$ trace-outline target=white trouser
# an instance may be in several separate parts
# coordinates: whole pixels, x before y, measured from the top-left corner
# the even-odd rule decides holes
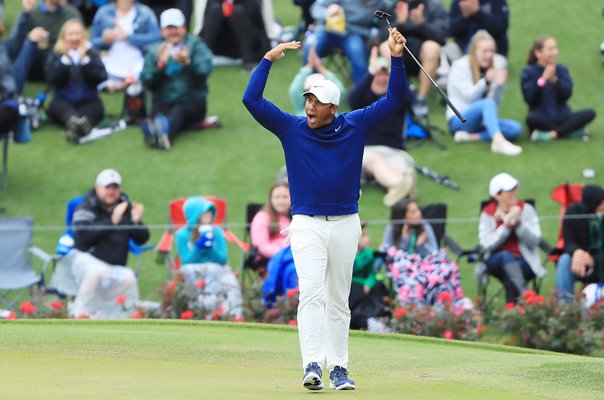
[[[358,214],[328,217],[322,216],[294,215],[288,231],[294,260],[299,281],[300,298],[297,317],[303,368],[313,361],[321,365],[326,361],[330,371],[336,366],[348,368],[348,343],[350,316],[348,301],[351,284],[354,259],[361,234],[361,228]]]

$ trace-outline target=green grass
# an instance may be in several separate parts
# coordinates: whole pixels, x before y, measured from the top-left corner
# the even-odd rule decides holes
[[[225,197],[229,203],[229,223],[243,224],[245,203],[264,201],[267,190],[283,163],[283,155],[278,141],[255,122],[243,107],[240,99],[249,75],[235,67],[223,67],[215,70],[210,79],[209,114],[219,115],[224,125],[222,129],[186,133],[177,140],[173,151],[168,153],[149,150],[143,146],[141,133],[133,128],[89,145],[73,146],[64,141],[62,129],[48,125],[34,133],[32,142],[26,145],[11,145],[9,157],[9,188],[0,194],[0,204],[8,209],[5,215],[33,215],[36,226],[35,243],[48,251],[53,251],[62,226],[66,201],[90,188],[98,171],[106,167],[114,167],[123,173],[125,191],[135,200],[146,204],[145,223],[155,226],[167,224],[167,204],[172,198],[196,194],[209,194]],[[554,243],[558,229],[558,206],[549,197],[549,191],[564,181],[585,182],[581,175],[582,168],[594,168],[597,182],[604,173],[602,158],[603,120],[598,117],[590,127],[592,138],[590,144],[576,141],[536,144],[528,143],[528,132],[522,139],[524,154],[516,159],[492,155],[486,143],[455,145],[448,135],[439,138],[449,147],[443,152],[429,142],[411,152],[417,162],[449,176],[461,186],[460,191],[453,191],[424,178],[419,178],[420,203],[444,202],[449,205],[448,233],[465,247],[474,246],[477,236],[478,202],[486,196],[488,181],[496,173],[507,171],[522,181],[521,196],[535,198],[541,219],[545,238]],[[559,40],[560,61],[568,65],[575,84],[574,95],[570,103],[574,108],[593,107],[602,116],[602,69],[598,47],[601,40],[602,4],[592,1],[510,0],[510,81],[500,116],[523,121],[526,110],[519,88],[519,76],[529,46],[535,35],[552,33]],[[267,97],[286,110],[292,110],[287,94],[287,86],[301,63],[297,54],[289,54],[273,68],[266,93]],[[362,219],[385,221],[389,212],[381,203],[382,191],[376,187],[365,187],[360,204]],[[154,255],[148,254],[145,258],[140,287],[144,298],[156,298],[156,289],[165,278],[165,271],[154,263]],[[276,17],[287,25],[297,24],[300,11],[289,1],[274,1]],[[462,263],[462,282],[467,295],[473,296],[475,292],[473,266]],[[433,92],[430,98],[432,122],[444,128],[444,109]],[[109,114],[117,116],[121,103],[121,95],[105,96]],[[8,21],[13,22],[21,1],[8,0],[6,9]],[[376,223],[369,227],[373,245],[378,247],[383,226]],[[239,265],[239,254],[235,248],[230,248],[231,265]],[[552,266],[545,284],[546,291],[554,285]],[[152,241],[157,241],[164,229],[157,227],[152,230]],[[26,89],[34,94],[40,87],[33,84]]]
[[[29,399],[43,397],[47,399],[194,399],[301,399],[313,394],[301,387],[302,374],[296,329],[288,327],[268,325],[165,321],[143,321],[109,322],[39,320],[0,322],[3,339],[0,343],[0,392],[5,399]],[[346,393],[346,397],[362,399],[506,399],[601,399],[604,393],[604,360],[483,344],[456,342],[399,335],[379,335],[353,332],[350,339],[351,377],[357,381],[358,391]],[[334,396],[337,392],[327,389],[317,395]]]

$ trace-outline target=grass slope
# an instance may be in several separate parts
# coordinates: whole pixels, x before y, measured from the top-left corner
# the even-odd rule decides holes
[[[133,199],[146,205],[145,222],[152,225],[167,224],[167,201],[176,197],[197,194],[220,195],[229,201],[229,223],[243,224],[245,203],[264,201],[267,190],[283,163],[282,151],[277,140],[258,125],[241,104],[241,96],[249,75],[236,67],[216,68],[210,79],[209,114],[219,115],[224,125],[222,129],[187,133],[178,139],[170,153],[149,150],[143,146],[141,133],[134,127],[108,138],[88,145],[74,146],[65,142],[62,129],[49,125],[36,132],[30,144],[10,146],[8,190],[0,193],[0,204],[8,209],[5,215],[33,215],[37,228],[35,244],[51,252],[62,229],[64,208],[67,200],[89,189],[98,170],[111,166],[123,173],[125,190]],[[555,241],[558,229],[557,215],[560,209],[549,197],[549,192],[563,181],[585,182],[581,175],[582,168],[594,168],[599,184],[604,172],[602,161],[603,118],[597,118],[591,126],[592,142],[569,141],[535,144],[528,142],[528,132],[522,137],[523,155],[515,158],[492,155],[486,143],[455,145],[449,135],[440,138],[449,146],[445,152],[428,143],[411,151],[417,162],[450,177],[462,187],[456,192],[421,177],[419,183],[420,203],[446,202],[449,206],[448,232],[465,247],[474,246],[477,235],[478,204],[486,196],[489,179],[498,172],[507,171],[522,180],[521,196],[535,198],[542,219],[543,235],[551,242]],[[575,86],[571,103],[574,108],[593,107],[602,116],[602,69],[598,47],[601,40],[602,4],[589,0],[562,1],[540,0],[510,0],[510,77],[500,116],[523,121],[526,111],[518,83],[528,48],[534,37],[546,33],[552,34],[559,40],[560,62],[568,64]],[[273,67],[265,96],[291,112],[287,87],[301,63],[298,55],[292,53]],[[362,219],[385,221],[389,213],[380,200],[384,192],[376,187],[364,187],[360,203]],[[142,295],[147,298],[156,298],[156,289],[165,278],[164,269],[155,266],[154,255],[146,254],[140,280]],[[275,14],[286,26],[299,22],[299,9],[286,0],[274,1]],[[462,264],[462,283],[467,294],[473,296],[476,291],[472,265]],[[444,109],[433,92],[429,99],[432,112],[432,122],[445,128]],[[120,111],[121,95],[104,96],[109,114],[116,116]],[[6,10],[9,26],[19,11],[21,0],[6,0]],[[370,225],[373,246],[379,246],[383,224]],[[230,264],[239,265],[239,252],[230,247]],[[157,226],[152,232],[152,242],[158,241],[163,229]],[[550,273],[544,285],[546,291],[553,286],[554,274]],[[41,86],[28,85],[27,92],[36,93]]]
[[[39,398],[54,399],[194,399],[302,399],[311,394],[302,388],[300,360],[296,330],[288,327],[222,323],[147,321],[111,322],[72,321],[14,321],[0,323],[3,340],[0,344],[0,391],[2,398],[14,400]],[[397,335],[378,335],[354,332],[350,338],[351,376],[357,381],[358,391],[348,393],[346,397],[368,399],[507,399],[601,399],[604,394],[604,360],[489,345],[457,342]],[[336,391],[325,390],[318,395],[334,396]]]

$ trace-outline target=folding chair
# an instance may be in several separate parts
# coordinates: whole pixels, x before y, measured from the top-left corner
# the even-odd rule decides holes
[[[564,240],[562,231],[563,221],[567,207],[571,204],[578,202],[582,200],[582,190],[584,186],[583,184],[574,184],[566,182],[556,187],[549,196],[555,201],[560,204],[560,218],[558,236],[557,242],[554,248],[548,258],[548,260],[556,263],[564,251]]]
[[[43,276],[49,264],[53,261],[53,257],[39,248],[32,245],[33,231],[33,219],[29,217],[0,218],[0,302],[7,308],[16,310],[18,301],[35,286],[43,287],[44,283]],[[32,255],[43,262],[41,275],[37,275],[32,262]]]
[[[241,270],[248,268],[255,271],[258,271],[266,267],[268,260],[259,254],[257,248],[252,245],[251,234],[250,235],[251,227],[251,223],[254,217],[263,206],[261,203],[250,203],[246,205],[246,222],[243,239],[246,242],[250,243],[249,251],[243,256],[242,261]]]
[[[159,242],[155,248],[160,255],[159,260],[166,260],[168,268],[168,275],[180,268],[180,258],[172,256],[172,251],[174,239],[174,235],[177,230],[186,225],[186,220],[183,207],[188,197],[182,197],[171,201],[169,204],[169,219],[171,228],[162,235]],[[228,242],[234,244],[244,252],[249,252],[249,244],[238,238],[231,230],[226,227],[227,203],[225,199],[211,196],[200,196],[204,199],[213,203],[216,210],[216,214],[213,223],[221,227]]]

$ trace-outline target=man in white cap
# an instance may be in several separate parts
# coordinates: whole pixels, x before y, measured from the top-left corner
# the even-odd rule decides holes
[[[151,47],[147,53],[141,77],[142,84],[153,94],[151,119],[142,123],[145,143],[151,146],[169,150],[176,134],[204,120],[207,110],[207,101],[208,89],[207,80],[212,70],[212,53],[205,43],[197,37],[187,33],[185,17],[180,10],[173,8],[163,12],[160,17],[160,25],[163,41]]]
[[[86,194],[74,213],[72,222],[74,233],[74,248],[60,260],[49,286],[64,294],[76,296],[69,313],[75,317],[85,315],[92,318],[129,318],[128,307],[138,301],[139,295],[137,279],[133,271],[126,266],[130,240],[140,246],[149,239],[149,231],[142,221],[144,210],[143,204],[130,202],[127,196],[121,192],[122,179],[119,173],[112,169],[104,169],[97,175],[94,188]],[[125,301],[118,304],[115,299],[120,295]]]
[[[244,104],[259,123],[277,136],[283,146],[291,191],[292,223],[287,229],[299,281],[300,301],[298,308],[298,327],[304,374],[303,386],[311,391],[323,389],[322,365],[326,362],[330,379],[330,387],[338,390],[355,389],[355,382],[348,377],[348,338],[350,319],[348,300],[351,285],[353,264],[361,231],[358,209],[361,167],[364,144],[369,128],[404,106],[407,83],[402,57],[405,39],[396,29],[390,29],[388,42],[392,57],[391,77],[386,95],[363,109],[337,115],[341,94],[336,84],[328,80],[316,81],[304,95],[306,99],[306,116],[296,116],[283,112],[262,96],[272,63],[282,58],[286,50],[298,49],[302,43],[294,41],[280,44],[267,53],[252,74],[243,97]]]

